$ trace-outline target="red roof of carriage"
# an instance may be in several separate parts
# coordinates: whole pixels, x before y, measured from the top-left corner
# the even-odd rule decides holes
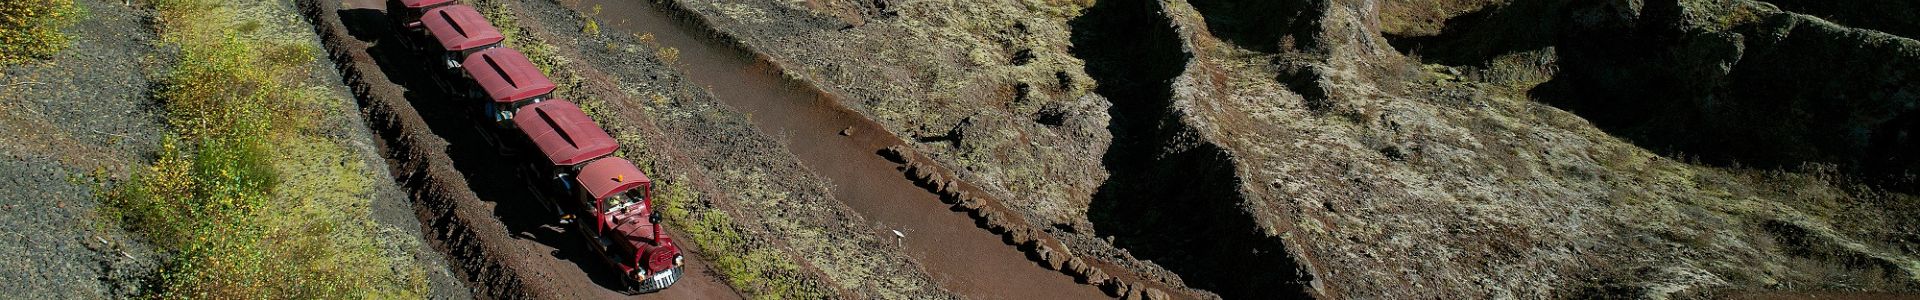
[[[538,69],[534,66],[526,56],[517,51],[504,47],[495,47],[477,52],[467,57],[463,62],[463,68],[482,88],[491,100],[498,102],[514,102],[549,93],[557,87]]]
[[[408,8],[417,9],[451,2],[454,0],[400,0],[402,4]]]
[[[623,191],[652,183],[632,162],[616,157],[609,157],[591,162],[579,172],[578,180],[594,199],[603,199],[619,191]]]
[[[554,165],[570,166],[613,153],[620,145],[577,106],[564,100],[554,99],[524,106],[513,116],[513,121],[522,133],[526,134]]]
[[[475,9],[466,5],[451,5],[429,10],[422,16],[421,21],[428,30],[438,41],[443,48],[450,51],[460,51],[484,46],[497,43],[504,39],[500,32],[494,27]]]

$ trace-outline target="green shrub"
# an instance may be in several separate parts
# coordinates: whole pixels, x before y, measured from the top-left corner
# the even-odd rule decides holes
[[[179,48],[178,60],[158,78],[161,88],[154,94],[163,103],[175,134],[166,139],[159,159],[130,181],[106,192],[103,212],[169,254],[158,272],[153,298],[267,299],[420,298],[426,290],[423,271],[409,259],[385,253],[367,204],[374,181],[367,167],[342,141],[331,140],[316,126],[326,113],[351,113],[336,104],[348,100],[331,97],[309,82],[308,70],[318,55],[309,39],[291,38],[300,28],[270,28],[273,20],[292,19],[292,12],[278,7],[247,7],[280,4],[267,2],[220,5],[214,0],[153,0],[163,41]]]
[[[698,193],[684,184],[676,184],[683,181],[683,177],[679,180],[667,181],[659,190],[655,201],[670,226],[680,229],[688,235],[682,241],[695,243],[707,257],[714,268],[720,271],[730,285],[758,299],[825,299],[828,295],[803,282],[797,265],[777,249],[757,246],[735,228],[735,221],[723,211],[711,209],[693,209],[687,206],[689,202],[697,201]]]
[[[68,46],[68,37],[60,31],[76,21],[85,13],[73,0],[0,0],[0,64],[12,64],[24,62],[31,59],[49,57]]]

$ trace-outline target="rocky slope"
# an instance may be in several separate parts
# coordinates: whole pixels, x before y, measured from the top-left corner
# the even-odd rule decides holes
[[[674,2],[787,69],[789,75],[824,87],[1004,202],[1084,254],[1186,287],[1185,296],[1239,298],[1655,297],[1789,291],[1914,291],[1920,287],[1920,221],[1905,213],[1920,205],[1912,192],[1914,112],[1920,89],[1912,78],[1920,47],[1910,36],[1911,21],[1878,13],[1890,8],[1791,1],[1592,1],[1406,0],[994,2],[982,1],[683,1]]]
[[[1191,61],[1174,83],[1170,113],[1202,137],[1197,145],[1227,148],[1246,209],[1267,235],[1278,237],[1305,274],[1306,289],[1315,296],[1397,298],[1454,295],[1542,297],[1614,296],[1761,290],[1912,290],[1918,272],[1910,234],[1915,220],[1897,213],[1914,205],[1914,198],[1839,179],[1863,159],[1903,159],[1865,149],[1904,147],[1869,136],[1909,130],[1896,120],[1913,109],[1899,66],[1913,58],[1913,41],[1839,26],[1749,2],[1626,1],[1497,3],[1447,20],[1437,36],[1379,31],[1423,18],[1377,14],[1413,2],[1329,1],[1299,8],[1315,20],[1300,27],[1230,30],[1243,25],[1219,21],[1252,10],[1231,1],[1166,2]],[[1816,163],[1790,172],[1704,166],[1674,159],[1684,153],[1726,153],[1726,160],[1695,154],[1720,167],[1743,161],[1769,168]],[[1883,68],[1825,69],[1818,67],[1868,60]],[[1794,82],[1799,75],[1823,71],[1837,80]],[[1393,46],[1418,54],[1434,66],[1403,56]],[[1279,40],[1238,37],[1250,31]],[[1216,291],[1235,295],[1231,280]],[[1679,148],[1659,140],[1697,143]]]

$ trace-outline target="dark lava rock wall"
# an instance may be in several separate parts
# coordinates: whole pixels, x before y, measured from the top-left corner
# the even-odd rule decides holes
[[[1872,31],[1844,27],[1804,15],[1779,12],[1760,12],[1748,19],[1687,19],[1702,13],[1682,8],[1682,4],[1650,1],[1630,20],[1588,16],[1599,22],[1570,22],[1558,43],[1561,74],[1532,91],[1536,97],[1587,118],[1600,127],[1651,149],[1715,164],[1767,167],[1795,167],[1806,162],[1831,164],[1873,175],[1897,175],[1911,172],[1915,161],[1912,137],[1914,113],[1920,98],[1920,84],[1913,70],[1920,70],[1920,42]],[[1734,23],[1723,30],[1711,30],[1715,23]]]
[[[1531,97],[1577,114],[1610,133],[1667,156],[1725,166],[1793,169],[1809,163],[1837,166],[1842,171],[1911,188],[1915,161],[1912,137],[1915,107],[1920,91],[1912,70],[1920,70],[1920,43],[1910,38],[1917,21],[1886,15],[1910,4],[1875,2],[1776,1],[1784,11],[1761,2],[1709,0],[1622,0],[1614,1],[1510,1],[1459,14],[1445,21],[1445,27],[1434,35],[1388,35],[1394,47],[1428,63],[1501,69],[1496,57],[1550,48],[1555,69],[1552,79],[1530,90]],[[1815,16],[1836,18],[1840,25]]]
[[[1075,55],[1089,62],[1086,72],[1101,84],[1096,91],[1113,103],[1110,107],[1113,144],[1102,160],[1112,177],[1096,192],[1088,217],[1097,232],[1114,236],[1114,244],[1180,275],[1189,286],[1216,293],[1227,299],[1305,298],[1302,275],[1280,238],[1261,233],[1254,217],[1240,206],[1247,198],[1240,190],[1239,168],[1225,149],[1205,138],[1181,116],[1187,113],[1174,105],[1172,80],[1183,72],[1194,56],[1182,48],[1181,37],[1163,11],[1163,2],[1139,0],[1101,1],[1073,22]],[[1208,19],[1213,31],[1229,41],[1266,52],[1295,48],[1293,36],[1313,34],[1291,25],[1318,21],[1314,8],[1324,4],[1253,1],[1209,1],[1199,9],[1229,12],[1225,17]],[[1265,15],[1279,12],[1280,17]]]

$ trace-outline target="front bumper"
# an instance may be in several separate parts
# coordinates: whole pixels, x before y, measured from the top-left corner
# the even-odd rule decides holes
[[[682,266],[676,266],[672,268],[654,275],[644,280],[638,281],[635,289],[635,293],[646,293],[658,291],[666,288],[677,282],[683,274]]]

